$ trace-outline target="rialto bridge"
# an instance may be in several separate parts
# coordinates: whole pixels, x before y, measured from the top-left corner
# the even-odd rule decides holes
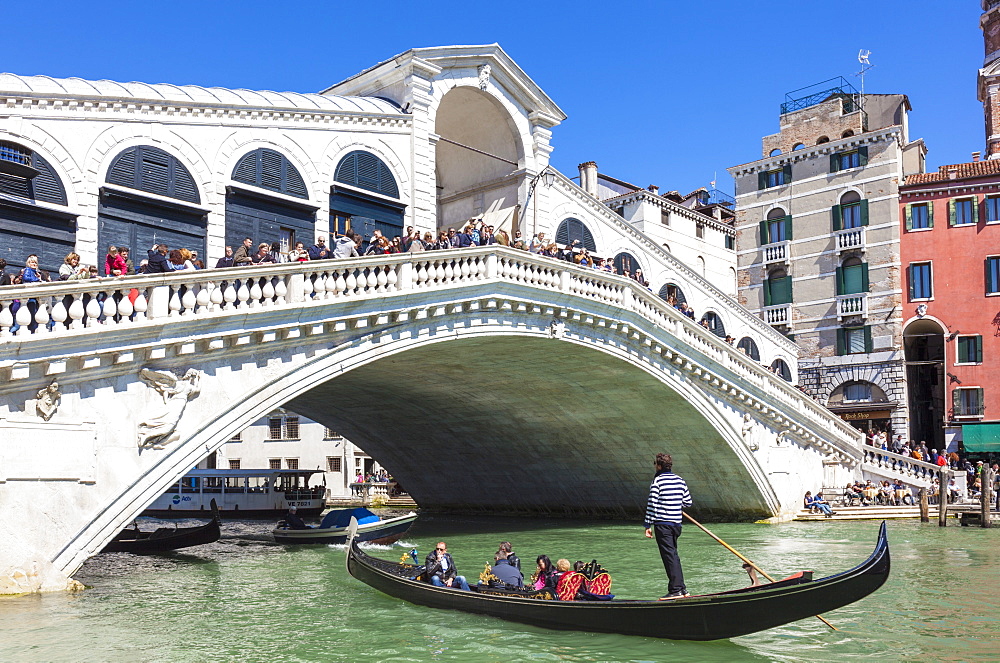
[[[152,500],[206,455],[276,406],[284,405],[343,433],[380,460],[424,508],[634,517],[641,507],[655,451],[668,450],[692,487],[698,513],[710,518],[759,518],[796,511],[803,491],[853,475],[862,458],[858,432],[782,379],[629,279],[499,246],[449,251],[14,287],[0,290],[0,499],[5,525],[0,535],[0,586],[6,592],[57,588]],[[771,356],[790,352],[776,334],[759,342]]]

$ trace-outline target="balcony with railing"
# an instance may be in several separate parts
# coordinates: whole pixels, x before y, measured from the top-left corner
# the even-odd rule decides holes
[[[842,229],[834,233],[837,251],[841,252],[853,250],[864,250],[866,243],[866,229],[863,225],[862,227]]]
[[[846,317],[855,316],[867,317],[868,313],[867,308],[867,293],[857,293],[837,296],[837,312],[838,320]]]
[[[782,304],[778,305],[766,306],[762,311],[762,317],[767,324],[774,326],[782,326],[789,327],[791,319],[791,304]]]
[[[781,263],[788,263],[790,254],[789,249],[789,241],[785,240],[784,241],[776,242],[764,245],[762,248],[765,265]]]

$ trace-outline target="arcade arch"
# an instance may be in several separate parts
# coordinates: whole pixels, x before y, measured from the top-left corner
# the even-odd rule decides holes
[[[910,417],[909,439],[926,441],[929,447],[941,449],[944,445],[944,422],[946,411],[945,348],[945,327],[937,320],[927,317],[913,320],[904,327],[903,335],[906,370],[908,402]]]

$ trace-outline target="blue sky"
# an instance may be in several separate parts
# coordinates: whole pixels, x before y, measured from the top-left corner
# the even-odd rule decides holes
[[[984,149],[982,110],[976,98],[976,72],[983,58],[979,0],[871,0],[738,2],[717,1],[484,3],[456,2],[275,2],[65,2],[61,0],[42,3],[11,3],[5,9],[5,41],[0,70],[21,74],[315,92],[411,47],[498,42],[570,117],[554,131],[553,166],[574,176],[578,162],[596,160],[602,172],[639,184],[688,191],[708,184],[717,171],[719,189],[733,190],[725,168],[760,158],[760,137],[777,131],[779,106],[786,92],[841,74],[857,86],[858,49],[870,49],[874,69],[866,76],[866,92],[906,93],[912,102],[911,138],[923,137],[929,146],[928,167],[970,160],[971,151]]]

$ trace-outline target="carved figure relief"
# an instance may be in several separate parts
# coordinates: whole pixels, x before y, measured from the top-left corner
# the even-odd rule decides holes
[[[743,439],[748,448],[752,451],[757,451],[759,448],[759,444],[756,439],[754,421],[750,413],[745,413],[743,416],[743,423],[741,433]]]
[[[188,402],[200,394],[200,379],[204,373],[190,368],[181,378],[169,371],[160,371],[143,368],[140,372],[140,378],[158,392],[163,402],[149,405],[138,426],[138,448],[162,449],[164,445],[176,440],[175,431]]]
[[[483,64],[478,67],[478,83],[481,90],[485,91],[489,85],[491,73],[491,65],[487,64]]]
[[[566,326],[564,322],[559,320],[554,320],[550,325],[548,330],[550,337],[555,339],[562,338],[565,333],[565,328]]]
[[[53,380],[48,386],[38,391],[36,395],[35,406],[37,414],[45,421],[49,421],[56,412],[60,403],[61,395],[57,381]]]

